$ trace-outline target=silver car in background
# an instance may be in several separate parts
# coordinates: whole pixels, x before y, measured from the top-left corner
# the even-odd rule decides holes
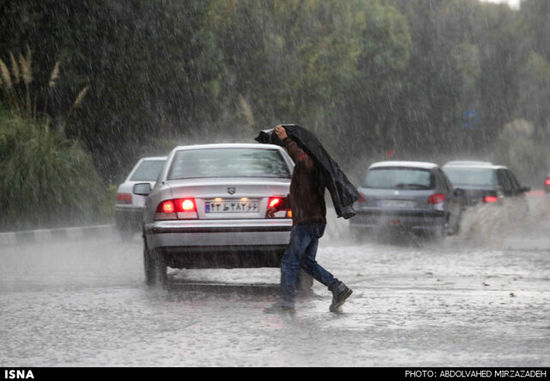
[[[372,164],[368,169],[361,184],[358,189],[362,196],[355,206],[357,213],[350,221],[350,227],[355,235],[360,235],[366,231],[377,228],[388,229],[408,230],[437,237],[458,232],[464,203],[462,190],[453,188],[451,183],[438,165],[434,163],[410,161],[386,161]]]
[[[154,187],[156,180],[162,169],[166,161],[166,157],[144,157],[137,162],[123,183],[118,186],[114,210],[115,222],[122,238],[130,238],[134,233],[140,231],[142,222],[146,196],[135,194],[133,190],[135,184],[147,182],[152,187]]]
[[[291,210],[283,210],[277,213],[274,218],[266,218],[267,207],[282,202],[289,192],[290,182],[294,164],[288,154],[280,146],[261,144],[209,144],[201,145],[180,146],[173,149],[154,189],[150,191],[149,183],[136,185],[136,191],[143,195],[148,195],[143,223],[144,255],[144,267],[147,285],[164,284],[167,280],[167,267],[178,268],[232,268],[255,267],[279,267],[281,258],[288,244],[292,227]]]

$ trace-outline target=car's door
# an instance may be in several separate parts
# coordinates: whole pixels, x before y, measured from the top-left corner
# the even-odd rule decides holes
[[[445,195],[446,200],[445,205],[445,211],[448,217],[448,225],[450,229],[455,230],[458,225],[458,220],[460,216],[461,206],[460,199],[455,193],[452,185],[445,174],[441,169],[437,168],[436,167],[435,172],[436,177],[441,189]]]

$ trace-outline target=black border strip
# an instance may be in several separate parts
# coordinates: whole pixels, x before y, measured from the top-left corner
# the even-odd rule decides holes
[[[220,376],[226,377],[231,373],[239,374],[240,380],[249,378],[256,381],[261,372],[272,375],[279,372],[282,377],[288,376],[289,369],[277,367],[267,367],[263,368],[255,367],[178,367],[173,367],[0,367],[0,380],[64,380],[79,380],[85,377],[96,378],[107,376],[112,377],[142,377],[154,380],[167,376],[180,377],[182,369],[186,369],[186,374],[195,376],[191,372],[197,372],[196,376],[203,378],[206,373],[223,372]],[[516,380],[520,379],[541,380],[549,380],[550,368],[546,367],[448,367],[361,367],[359,363],[358,366],[349,368],[329,367],[324,368],[316,367],[309,367],[305,370],[310,376],[317,372],[321,375],[341,377],[351,370],[350,375],[355,376],[359,375],[358,379],[363,379],[367,376],[383,376],[387,378],[399,380],[494,380]],[[301,367],[292,367],[296,370]]]

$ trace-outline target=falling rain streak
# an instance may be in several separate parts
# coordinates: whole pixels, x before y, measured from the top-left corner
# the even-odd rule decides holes
[[[549,366],[548,253],[549,206],[544,183],[549,171],[550,115],[550,1],[406,0],[232,0],[93,0],[71,1],[18,0],[1,2],[0,9],[0,233],[22,231],[23,238],[37,230],[113,223],[117,187],[140,157],[165,155],[177,145],[253,141],[258,131],[282,123],[298,123],[315,134],[356,185],[371,162],[385,160],[421,160],[442,164],[449,160],[483,160],[509,166],[529,192],[530,215],[521,219],[496,212],[466,213],[460,233],[439,243],[420,241],[415,236],[395,237],[376,236],[359,242],[351,239],[346,221],[335,219],[333,210],[318,254],[333,269],[355,289],[343,315],[327,316],[328,295],[317,285],[313,296],[299,300],[302,313],[293,321],[264,316],[260,310],[275,298],[279,277],[278,269],[173,271],[173,290],[149,290],[143,285],[142,242],[138,233],[123,242],[116,234],[43,242],[39,240],[0,246],[0,363],[4,366],[472,366]],[[254,199],[233,205],[212,199],[209,208],[259,208]]]
[[[456,157],[486,159],[508,165],[523,177],[519,181],[536,188],[547,170],[550,110],[544,103],[549,97],[550,59],[549,3],[543,0],[526,0],[516,4],[455,0],[391,0],[258,2],[251,0],[228,1],[92,0],[46,4],[37,0],[26,0],[2,4],[4,37],[0,43],[2,119],[0,123],[2,173],[7,173],[1,187],[3,213],[0,224],[3,231],[57,225],[81,219],[91,223],[110,219],[113,190],[140,156],[163,155],[178,144],[252,140],[256,130],[283,122],[300,124],[315,132],[350,176],[358,180],[368,163],[386,158],[443,161]],[[40,149],[28,146],[38,140]],[[21,114],[23,121],[12,118]]]

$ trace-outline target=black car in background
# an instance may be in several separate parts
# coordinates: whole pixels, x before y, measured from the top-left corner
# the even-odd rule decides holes
[[[482,204],[488,204],[503,205],[508,203],[513,200],[522,208],[528,210],[527,202],[525,199],[525,193],[531,189],[521,185],[512,171],[504,165],[496,165],[489,162],[467,161],[452,161],[446,163],[442,168],[454,186],[464,189],[467,207]]]

